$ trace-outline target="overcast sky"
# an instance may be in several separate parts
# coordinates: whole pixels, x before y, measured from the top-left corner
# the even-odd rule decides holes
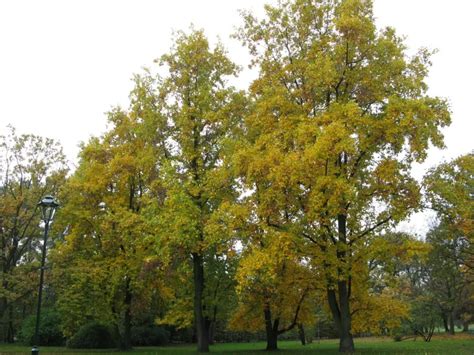
[[[106,125],[105,111],[116,105],[127,107],[132,75],[141,71],[144,66],[153,67],[153,60],[170,49],[172,30],[187,29],[192,22],[198,28],[204,28],[212,42],[219,36],[235,62],[245,66],[249,57],[239,43],[228,37],[241,22],[237,9],[251,9],[254,13],[262,14],[263,3],[276,1],[247,0],[230,1],[218,0],[130,1],[112,0],[32,0],[0,1],[0,132],[4,132],[7,124],[12,124],[21,133],[33,133],[57,139],[61,142],[69,159],[75,163],[79,142],[104,132]],[[453,122],[445,131],[447,149],[443,151],[432,150],[426,163],[421,167],[415,168],[415,176],[421,177],[426,168],[474,149],[474,126],[471,105],[474,101],[474,69],[473,28],[474,0],[374,0],[374,12],[378,26],[393,26],[400,35],[406,36],[406,43],[412,52],[422,46],[440,50],[433,58],[433,66],[428,81],[431,95],[446,97],[451,103]],[[244,73],[241,83],[242,87],[252,78],[251,73]]]

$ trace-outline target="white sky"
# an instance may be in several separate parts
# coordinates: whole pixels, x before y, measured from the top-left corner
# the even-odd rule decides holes
[[[211,40],[219,36],[227,47],[233,60],[242,65],[247,64],[248,56],[238,42],[228,37],[241,22],[237,10],[244,8],[260,14],[264,3],[273,1],[249,0],[230,1],[220,0],[176,0],[172,1],[130,0],[29,0],[0,0],[0,132],[4,131],[7,124],[12,124],[21,133],[32,133],[57,139],[61,142],[69,159],[75,162],[79,143],[103,132],[106,126],[105,112],[117,104],[128,107],[128,94],[132,87],[130,78],[144,66],[153,66],[153,60],[170,49],[172,30],[188,29],[190,23],[204,29]],[[434,64],[428,81],[431,95],[447,97],[451,102],[453,123],[445,132],[447,149],[443,151],[432,150],[426,163],[415,169],[415,176],[421,177],[426,168],[474,149],[474,126],[470,104],[474,101],[474,72],[473,26],[474,0],[374,0],[374,12],[379,26],[394,26],[399,34],[407,36],[407,43],[412,52],[421,46],[440,50],[433,59]],[[251,75],[247,73],[242,77],[248,81]]]

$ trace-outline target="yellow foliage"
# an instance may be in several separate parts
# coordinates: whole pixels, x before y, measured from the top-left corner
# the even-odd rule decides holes
[[[409,306],[404,302],[398,299],[389,291],[385,291],[381,294],[373,295],[368,294],[364,297],[356,297],[352,305],[353,312],[352,325],[352,329],[354,333],[360,333],[367,332],[375,335],[380,334],[385,334],[399,327],[403,319],[408,318],[409,314]]]

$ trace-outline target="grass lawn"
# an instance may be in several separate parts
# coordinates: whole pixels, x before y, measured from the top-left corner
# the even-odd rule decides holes
[[[408,340],[401,342],[396,342],[388,338],[371,338],[355,339],[357,354],[447,354],[451,355],[464,354],[474,355],[474,336],[458,335],[454,337],[440,336],[434,337],[430,343],[423,342],[420,338],[416,341]],[[113,350],[73,350],[60,347],[40,347],[40,355],[65,353],[69,355],[76,354],[84,355],[97,353],[104,354],[175,354],[190,354],[195,353],[195,345],[181,345],[179,346],[157,347],[150,347],[136,348],[132,351],[120,352]],[[324,340],[319,343],[317,341],[303,347],[298,341],[279,341],[280,354],[337,354],[338,340]],[[216,354],[262,354],[266,343],[259,342],[257,343],[238,343],[218,344],[211,346],[211,353]],[[0,345],[0,354],[30,354],[32,348],[18,345]]]

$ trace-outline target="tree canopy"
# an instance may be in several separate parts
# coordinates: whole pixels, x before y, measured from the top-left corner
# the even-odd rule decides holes
[[[268,227],[290,232],[308,242],[308,254],[322,256],[330,307],[341,338],[340,351],[354,351],[351,331],[350,300],[352,288],[352,266],[360,253],[366,254],[368,237],[382,227],[402,220],[419,207],[420,187],[410,174],[411,163],[425,160],[429,144],[443,147],[443,139],[440,128],[450,123],[450,113],[445,100],[428,96],[425,80],[430,64],[430,51],[423,50],[409,58],[402,40],[392,28],[377,30],[374,21],[371,2],[358,0],[340,1],[308,1],[280,2],[277,6],[266,6],[266,17],[261,21],[249,13],[244,13],[244,25],[236,35],[249,48],[260,75],[252,84],[250,90],[254,105],[246,120],[248,139],[239,153],[242,176],[248,189],[255,190],[257,215]]]

